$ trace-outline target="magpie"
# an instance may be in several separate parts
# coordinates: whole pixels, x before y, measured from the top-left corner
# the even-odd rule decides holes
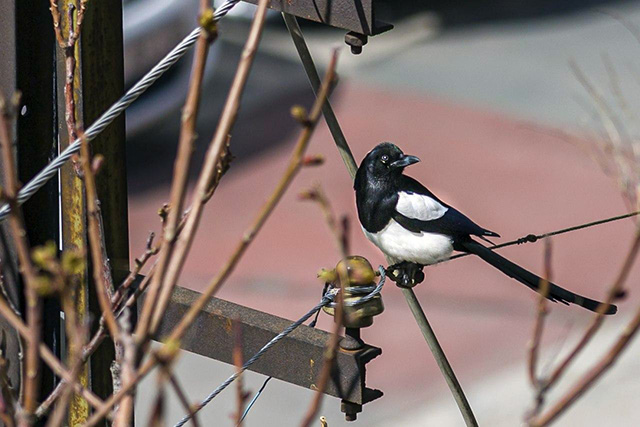
[[[417,268],[438,263],[449,258],[453,251],[465,252],[476,255],[489,264],[535,291],[539,291],[541,278],[499,255],[472,237],[490,242],[486,237],[500,237],[497,233],[481,227],[454,208],[443,202],[417,180],[403,174],[404,168],[420,161],[417,157],[404,154],[395,144],[384,142],[378,145],[365,156],[357,171],[354,184],[358,217],[366,237],[386,255],[394,267],[406,269],[410,267]],[[595,312],[601,303],[579,295],[549,282],[547,298],[552,301],[567,304],[572,303]],[[611,304],[605,314],[614,314],[618,309]],[[406,287],[410,283],[405,272],[402,281]]]

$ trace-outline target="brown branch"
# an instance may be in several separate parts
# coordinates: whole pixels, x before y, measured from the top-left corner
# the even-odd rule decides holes
[[[82,360],[82,349],[88,333],[88,329],[86,325],[81,325],[75,310],[76,306],[72,278],[65,277],[65,272],[56,261],[52,266],[53,272],[60,282],[57,288],[61,290],[60,298],[62,303],[62,307],[65,314],[65,321],[66,335],[68,342],[68,349],[67,364],[71,366],[71,377],[73,382],[77,382],[84,364]],[[71,382],[61,380],[60,384],[64,384],[60,398],[53,413],[47,422],[47,426],[58,426],[63,425],[67,414],[67,408],[73,396],[73,387]]]
[[[307,120],[303,124],[304,128],[297,142],[287,168],[276,188],[261,210],[257,217],[238,243],[231,256],[220,272],[209,284],[201,296],[191,307],[172,332],[171,339],[180,340],[199,312],[229,276],[274,209],[301,168],[302,158],[321,113],[321,108],[329,89],[329,84],[333,79],[337,57],[335,52],[328,69],[323,86],[324,91],[320,93]],[[184,230],[188,230],[189,222],[188,221]],[[189,216],[190,220],[193,210]]]
[[[554,370],[548,378],[542,382],[543,391],[547,390],[555,384],[578,355],[590,341],[600,327],[604,319],[604,313],[612,302],[623,293],[623,286],[628,276],[640,249],[640,229],[637,229],[634,240],[616,280],[609,289],[606,301],[600,305],[589,326],[585,331],[580,340],[571,351]],[[562,413],[596,381],[602,373],[612,365],[633,336],[640,326],[640,310],[609,352],[550,409],[545,413],[529,421],[532,426],[545,426]]]
[[[202,88],[205,67],[210,43],[215,37],[215,33],[209,33],[203,26],[196,44],[189,87],[181,119],[181,126],[170,195],[170,207],[164,229],[164,241],[160,252],[158,265],[148,293],[148,297],[144,305],[136,327],[136,334],[141,343],[146,341],[159,294],[165,277],[166,270],[173,252],[177,237],[177,230],[181,215],[188,182],[189,168],[196,138],[195,130]],[[210,7],[206,0],[201,0],[199,13],[201,21]]]
[[[325,355],[322,368],[317,383],[316,393],[308,409],[306,414],[301,423],[301,427],[309,427],[313,421],[321,405],[328,382],[330,378],[331,371],[334,365],[339,342],[341,338],[339,334],[342,324],[343,314],[344,308],[343,304],[344,300],[344,294],[343,290],[348,284],[348,279],[346,276],[346,270],[338,269],[340,286],[341,290],[337,296],[337,302],[334,315],[334,326],[325,350]]]
[[[349,280],[346,268],[336,268],[341,291],[338,293],[336,306],[334,314],[334,325],[331,336],[328,341],[322,368],[317,383],[316,393],[301,424],[302,427],[309,427],[313,421],[320,407],[330,376],[334,363],[340,340],[339,332],[343,323],[344,303],[344,291],[345,287],[349,286]],[[343,232],[338,226],[328,200],[318,185],[312,190],[308,194],[310,199],[316,201],[319,205],[324,215],[326,223],[331,231],[341,255],[343,259],[347,256],[347,249]]]
[[[145,278],[137,292],[127,300],[127,304],[121,307],[122,300],[125,295],[125,291],[131,286],[138,274],[151,257],[157,253],[160,245],[152,246],[154,233],[151,233],[147,241],[147,245],[145,251],[142,256],[136,258],[135,267],[118,287],[111,301],[113,307],[117,309],[117,313],[116,317],[120,317],[125,308],[132,308],[140,294],[145,290],[147,281],[153,273],[153,268]],[[104,318],[101,317],[98,330],[94,334],[92,338],[82,351],[82,363],[86,363],[90,357],[100,345],[106,337]],[[38,408],[36,412],[36,417],[40,418],[46,414],[54,403],[61,395],[66,383],[65,381],[60,381],[55,388]]]
[[[91,165],[91,161],[88,142],[83,136],[81,140],[81,161],[83,172],[86,191],[87,209],[89,242],[93,266],[93,275],[96,287],[96,291],[100,307],[110,334],[115,343],[119,338],[120,332],[111,305],[110,298],[108,293],[109,285],[106,281],[102,271],[102,267],[105,263],[103,256],[103,236],[100,229],[100,223],[98,205],[98,199],[95,178]]]
[[[570,352],[554,370],[550,376],[544,382],[544,388],[548,389],[556,383],[571,363],[590,341],[595,334],[599,329],[604,319],[604,314],[614,300],[620,296],[622,291],[623,286],[628,276],[640,249],[640,228],[636,233],[630,249],[616,280],[610,288],[606,299],[599,307],[590,324],[579,341]]]
[[[136,351],[135,342],[131,334],[132,328],[130,317],[130,310],[124,310],[122,315],[118,319],[123,332],[122,339],[121,353],[117,364],[113,365],[119,367],[121,371],[118,377],[121,382],[120,387],[132,381],[135,375]],[[123,399],[116,412],[113,424],[114,427],[125,427],[131,425],[131,420],[133,420],[134,402],[134,397],[130,395]],[[114,392],[118,391],[114,386]]]
[[[10,130],[12,113],[18,105],[18,96],[14,100],[13,105],[7,106],[4,99],[0,97],[0,139],[5,187],[3,191],[3,196],[10,205],[9,222],[10,229],[15,243],[21,272],[25,281],[26,315],[29,329],[27,341],[23,401],[24,411],[27,417],[33,413],[37,406],[39,387],[40,363],[38,355],[38,345],[41,339],[41,301],[37,293],[37,274],[31,259],[29,245],[21,211],[16,199],[19,188],[12,145],[12,139]]]
[[[544,274],[540,284],[540,291],[538,299],[536,318],[534,326],[533,335],[529,348],[528,366],[529,380],[536,393],[536,399],[535,404],[530,416],[537,415],[542,407],[544,396],[543,388],[537,374],[537,370],[540,343],[542,338],[545,318],[548,314],[547,301],[547,297],[549,290],[549,283],[552,279],[551,264],[552,252],[551,239],[545,239],[544,256]]]
[[[62,34],[62,30],[60,25],[61,23],[61,18],[59,10],[57,0],[50,0],[50,9],[52,16],[55,35],[58,43],[61,48],[65,47],[67,43]]]
[[[80,0],[80,4],[78,10],[77,8],[75,27],[71,21],[69,24],[70,32],[68,42],[67,42],[69,46],[73,46],[77,41],[80,35],[81,30],[87,3],[88,3],[88,0]]]
[[[540,417],[532,420],[531,425],[536,426],[544,426],[549,424],[559,416],[585,392],[589,389],[602,374],[612,366],[623,351],[640,328],[640,310],[638,310],[632,321],[628,324],[623,333],[616,342],[594,367],[573,386],[555,405]]]
[[[235,425],[237,427],[242,427],[242,417],[244,410],[246,399],[248,398],[248,394],[243,389],[243,379],[242,375],[243,369],[243,352],[242,329],[241,325],[236,322],[234,325],[234,333],[233,362],[237,372],[238,376],[235,382],[236,384],[236,402]]]
[[[312,188],[301,193],[299,196],[302,200],[308,200],[316,202],[319,206],[324,216],[325,221],[333,236],[338,250],[342,258],[346,257],[348,253],[346,231],[347,227],[343,220],[339,225],[333,212],[332,211],[330,203],[320,185],[316,184]]]
[[[191,420],[194,427],[200,427],[200,424],[198,420],[198,416],[194,409],[190,403],[184,390],[181,386],[176,376],[170,372],[168,372],[169,380],[177,395],[179,400],[183,406],[185,410],[189,415]]]
[[[103,402],[93,393],[74,380],[70,372],[66,370],[59,360],[44,343],[40,342],[38,346],[40,356],[45,363],[50,367],[52,371],[64,381],[72,383],[75,392],[79,394],[93,406],[97,408],[103,406]],[[11,309],[3,298],[0,298],[0,316],[4,317],[11,326],[15,328],[25,341],[30,344],[33,338],[28,327],[22,321]]]
[[[258,233],[297,173],[301,167],[304,152],[319,118],[322,106],[326,99],[330,86],[330,82],[334,80],[337,55],[335,51],[325,76],[322,87],[315,101],[308,119],[303,124],[304,128],[297,142],[289,165],[274,192],[261,210],[257,218],[236,247],[233,253],[221,271],[211,282],[174,329],[164,345],[164,349],[174,346],[180,341],[199,312],[224,282],[237,264],[247,247]],[[132,390],[133,386],[126,386],[119,392],[109,397],[101,407],[97,409],[87,422],[86,427],[94,426],[109,413],[110,409]],[[133,382],[135,383],[148,374],[158,363],[155,359],[149,358],[138,371]],[[191,219],[193,210],[189,215]]]
[[[203,167],[197,183],[193,201],[184,231],[176,242],[175,251],[169,264],[166,276],[163,280],[161,292],[158,300],[154,301],[156,308],[153,315],[151,331],[156,330],[168,305],[171,295],[183,266],[190,248],[201,218],[205,202],[211,197],[211,184],[215,176],[222,154],[225,150],[230,132],[236,120],[240,105],[241,99],[258,46],[264,25],[268,1],[261,0],[257,10],[233,81],[223,109],[219,124],[207,150]]]

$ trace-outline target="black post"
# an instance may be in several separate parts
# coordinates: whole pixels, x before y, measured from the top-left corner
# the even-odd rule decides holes
[[[0,63],[0,92],[8,100],[17,92],[21,93],[21,107],[14,122],[14,131],[18,176],[20,182],[25,183],[57,153],[57,139],[54,133],[54,110],[53,57],[54,38],[48,2],[11,0],[0,1],[0,49],[2,53]],[[52,180],[22,207],[29,241],[32,247],[44,244],[48,241],[58,242],[58,190],[56,180]],[[0,232],[0,256],[7,292],[17,307],[23,307],[23,293],[17,272],[17,262],[12,250],[6,227],[3,223]],[[55,353],[59,355],[59,342],[60,318],[58,302],[52,299],[44,302],[43,339]],[[5,355],[9,357],[9,375],[14,386],[18,388],[18,357],[16,334],[7,334],[7,329],[0,326],[5,332]],[[42,380],[41,397],[49,393],[57,382],[51,371],[42,364]]]

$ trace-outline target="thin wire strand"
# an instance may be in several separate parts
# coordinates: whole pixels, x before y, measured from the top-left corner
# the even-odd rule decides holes
[[[197,27],[175,47],[128,91],[90,126],[85,131],[84,138],[88,141],[93,140],[127,108],[181,58],[196,41],[202,28]],[[78,138],[46,166],[21,189],[16,197],[18,205],[22,205],[29,199],[52,178],[56,175],[58,170],[76,153],[80,150],[82,139]],[[221,20],[240,0],[228,0],[214,11],[214,21]],[[9,204],[4,204],[0,209],[0,221],[6,220],[10,210]]]
[[[233,374],[213,391],[199,404],[194,409],[192,413],[184,416],[174,427],[180,427],[186,424],[194,414],[198,412],[209,403],[228,386],[234,381],[247,369],[276,344],[283,339],[322,308],[332,302],[335,298],[340,288],[334,288],[328,290],[324,295],[321,301],[298,320],[294,322],[277,335],[264,346],[242,366],[242,368]],[[384,267],[380,265],[379,269],[380,275],[380,279],[378,284],[372,292],[356,301],[359,304],[366,302],[378,294],[379,294],[386,280],[386,276]]]
[[[260,388],[256,393],[250,402],[245,409],[245,410],[241,417],[239,425],[243,421],[266,387],[267,383],[274,377],[268,376],[265,380]],[[319,309],[315,315],[314,319],[307,325],[313,329],[316,325],[319,317],[320,311]],[[322,294],[323,296],[329,288],[329,283],[326,283],[323,289]]]
[[[533,234],[529,234],[523,237],[503,243],[491,246],[488,248],[493,250],[515,245],[518,245],[526,243],[534,243],[542,239],[575,231],[587,228],[640,215],[640,211],[633,212],[603,219],[582,224],[537,235]],[[450,257],[449,259],[441,262],[445,262],[470,255],[468,252]]]

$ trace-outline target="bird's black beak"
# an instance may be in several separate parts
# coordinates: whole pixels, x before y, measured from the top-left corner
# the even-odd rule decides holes
[[[415,163],[419,162],[420,160],[418,157],[410,155],[403,155],[400,159],[395,161],[390,164],[390,167],[394,169],[399,168],[403,168]]]

